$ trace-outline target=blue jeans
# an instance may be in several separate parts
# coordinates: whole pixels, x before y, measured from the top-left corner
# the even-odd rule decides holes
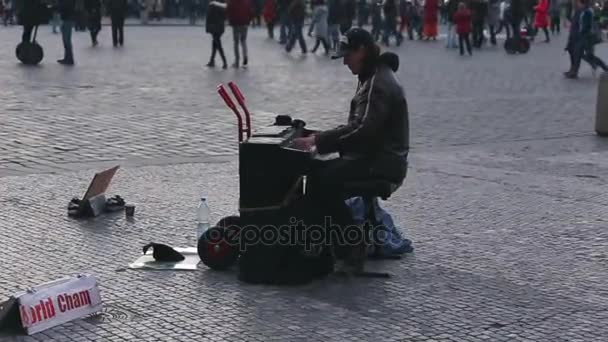
[[[72,43],[71,39],[72,37],[72,29],[74,25],[74,21],[62,21],[61,27],[62,39],[64,47],[64,60],[66,61],[73,62],[73,58]]]
[[[57,27],[59,27],[61,22],[60,15],[58,12],[54,11],[52,16],[51,23],[52,27],[52,31],[53,33],[57,33]]]
[[[279,40],[282,44],[287,42],[290,35],[289,20],[288,14],[286,12],[280,14],[279,22],[280,26],[280,35]]]

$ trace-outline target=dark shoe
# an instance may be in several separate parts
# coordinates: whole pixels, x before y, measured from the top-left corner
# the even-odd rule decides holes
[[[248,64],[248,58],[246,57],[244,57],[243,61],[243,65],[245,68]]]
[[[577,74],[573,72],[569,71],[564,73],[564,76],[569,79],[574,79],[578,78]]]
[[[223,68],[225,71],[228,67],[226,63],[224,63],[222,68]]]
[[[233,62],[232,67],[238,69],[239,68],[239,64],[238,63],[234,63]]]
[[[62,59],[60,60],[56,61],[60,64],[69,66],[74,65],[74,62],[69,60]]]
[[[206,66],[211,68],[215,67],[215,63],[211,61],[210,62],[206,64]]]

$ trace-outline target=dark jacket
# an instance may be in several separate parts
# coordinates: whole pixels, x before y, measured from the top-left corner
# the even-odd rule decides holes
[[[341,0],[329,0],[328,3],[328,25],[337,25],[341,23],[344,12],[342,8]]]
[[[306,17],[306,6],[304,2],[304,0],[293,0],[289,8],[288,12],[290,21],[296,24],[303,25]]]
[[[253,15],[253,9],[250,0],[230,0],[227,5],[227,12],[228,20],[231,26],[248,26]]]
[[[455,14],[458,10],[459,0],[448,0],[447,8],[447,12],[448,20],[450,23],[454,23],[454,16]]]
[[[315,142],[318,152],[322,154],[339,151],[344,158],[361,159],[369,161],[373,174],[377,176],[400,184],[405,177],[407,169],[407,156],[409,149],[409,120],[408,107],[404,92],[394,73],[398,68],[399,60],[398,56],[392,53],[384,53],[359,75],[359,85],[356,93],[351,102],[351,106],[347,124],[334,129],[322,132],[316,135]]]
[[[59,3],[58,10],[62,21],[72,21],[76,19],[75,14],[75,1],[73,0],[59,0]]]
[[[45,13],[45,8],[40,0],[23,0],[21,1],[17,1],[16,6],[16,11],[19,25],[34,26],[44,22]]]
[[[226,4],[220,1],[212,1],[209,5],[208,10],[206,16],[206,32],[212,34],[223,34],[225,30],[226,12]]]
[[[383,11],[385,18],[385,20],[395,21],[398,13],[397,8],[397,4],[396,6],[395,0],[388,0],[384,3],[383,7]]]
[[[340,0],[342,3],[342,10],[344,14],[342,15],[340,25],[350,27],[355,17],[356,11],[356,5],[355,0]]]
[[[115,16],[126,15],[128,7],[127,1],[125,0],[108,0],[108,11],[110,12],[111,16]]]
[[[470,7],[472,18],[471,18],[473,22],[480,23],[484,22],[485,18],[487,17],[488,11],[488,6],[487,2],[480,0],[474,0],[470,3]]]
[[[512,19],[513,20],[518,21],[522,19],[524,15],[525,11],[523,0],[511,0],[511,2],[509,8],[509,14]]]
[[[97,17],[101,18],[101,4],[102,6],[101,0],[89,0],[85,1],[85,7],[86,11],[89,15],[90,18],[97,18]]]

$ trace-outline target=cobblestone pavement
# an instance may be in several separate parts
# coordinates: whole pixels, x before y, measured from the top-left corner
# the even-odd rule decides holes
[[[89,272],[98,275],[107,309],[106,320],[78,320],[29,337],[0,337],[1,341],[122,341],[126,340],[293,341],[604,341],[608,333],[608,275],[607,192],[608,142],[593,135],[593,116],[597,82],[584,67],[579,81],[563,81],[560,72],[567,67],[563,36],[550,45],[535,44],[527,56],[510,56],[490,47],[470,58],[446,52],[441,43],[408,42],[398,50],[403,61],[399,75],[408,94],[412,124],[412,168],[405,185],[384,205],[415,244],[416,251],[402,261],[370,262],[370,268],[393,272],[391,280],[347,280],[331,278],[295,289],[239,284],[234,272],[213,272],[200,265],[198,272],[137,272],[123,269],[136,258],[142,245],[153,240],[177,246],[194,246],[194,215],[198,196],[207,193],[215,219],[237,212],[235,121],[215,95],[215,84],[235,79],[256,111],[255,125],[267,124],[273,116],[269,112],[292,113],[319,127],[339,123],[355,84],[346,69],[320,56],[287,55],[258,31],[251,32],[251,67],[246,70],[204,70],[209,40],[199,28],[132,28],[127,31],[127,47],[116,50],[108,46],[107,36],[96,50],[88,47],[84,33],[75,35],[77,66],[69,70],[53,63],[61,51],[58,37],[42,31],[40,40],[47,50],[44,64],[36,69],[18,66],[10,48],[0,52],[0,176],[0,244],[4,269],[0,276],[0,296],[67,274]],[[65,217],[66,201],[83,191],[94,170],[118,162],[126,167],[120,170],[110,191],[138,204],[134,221],[118,215],[78,222]],[[0,30],[1,41],[16,41],[18,30]],[[608,56],[603,45],[597,54]],[[175,50],[161,50],[170,43]]]

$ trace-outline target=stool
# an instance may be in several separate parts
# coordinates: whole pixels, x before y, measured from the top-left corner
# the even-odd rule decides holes
[[[400,185],[386,180],[376,179],[371,180],[344,183],[345,198],[362,197],[366,208],[364,230],[364,234],[369,235],[369,230],[370,226],[377,226],[375,207],[375,200],[379,197],[386,201]],[[364,264],[367,257],[367,246],[363,240],[360,245],[354,246],[351,252],[351,259],[352,265],[355,269],[353,275],[359,277],[386,278],[390,277],[390,274],[381,272],[364,272]]]

